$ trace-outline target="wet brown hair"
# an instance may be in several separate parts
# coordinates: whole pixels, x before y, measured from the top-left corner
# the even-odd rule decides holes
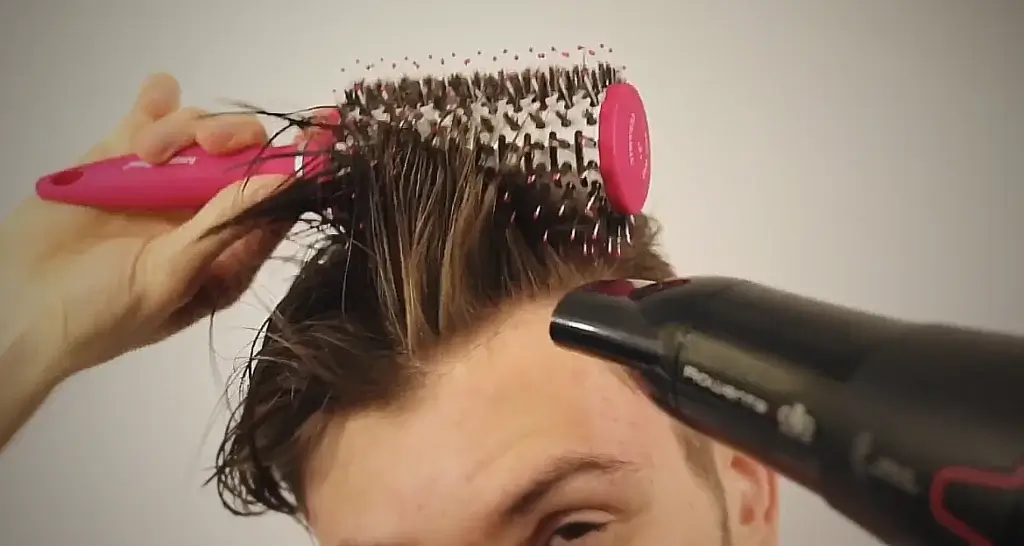
[[[246,222],[302,223],[317,229],[316,244],[285,296],[268,319],[239,377],[244,399],[234,409],[219,451],[213,477],[226,508],[241,516],[273,511],[303,518],[304,468],[330,420],[354,412],[385,407],[402,400],[424,380],[429,355],[458,338],[473,334],[487,319],[515,302],[555,294],[600,278],[621,277],[661,280],[673,277],[673,270],[658,251],[655,222],[644,216],[635,217],[630,243],[611,253],[563,235],[578,227],[587,234],[595,220],[580,210],[558,216],[531,217],[539,205],[550,209],[551,197],[546,190],[527,190],[520,170],[479,169],[473,152],[463,149],[441,150],[423,143],[414,133],[383,126],[374,145],[358,154],[333,156],[327,174],[296,180],[237,221]],[[707,474],[713,466],[706,444],[686,435],[688,458]]]

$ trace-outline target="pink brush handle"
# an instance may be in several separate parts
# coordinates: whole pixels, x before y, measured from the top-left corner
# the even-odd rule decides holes
[[[300,151],[297,146],[274,147],[267,149],[258,146],[230,156],[212,156],[196,145],[182,150],[167,163],[152,166],[135,156],[122,156],[83,165],[45,176],[38,181],[36,187],[37,195],[44,200],[111,210],[150,211],[185,210],[199,210],[224,188],[248,176],[257,175],[289,175],[297,171],[295,155]]]

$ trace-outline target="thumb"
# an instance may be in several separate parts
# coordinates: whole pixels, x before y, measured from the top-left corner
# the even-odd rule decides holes
[[[191,288],[195,281],[202,276],[218,257],[257,226],[241,225],[219,229],[283,188],[289,179],[283,176],[255,176],[225,188],[194,216],[176,229],[163,235],[153,243],[151,250],[155,264],[165,264],[159,273],[167,276],[162,288],[178,293]]]

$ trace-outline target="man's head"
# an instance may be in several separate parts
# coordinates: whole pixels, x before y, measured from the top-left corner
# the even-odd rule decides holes
[[[330,181],[298,181],[247,218],[292,221],[301,214],[314,213],[335,232],[324,234],[319,251],[306,262],[292,287],[268,322],[266,336],[245,369],[248,389],[222,444],[216,477],[225,503],[242,514],[270,509],[299,517],[324,546],[447,545],[572,546],[685,544],[773,546],[776,540],[777,496],[775,476],[754,461],[677,424],[660,411],[619,366],[557,348],[547,337],[548,320],[559,295],[581,284],[611,276],[663,280],[674,274],[656,250],[656,235],[649,219],[637,218],[629,245],[616,255],[590,252],[577,243],[550,245],[537,230],[500,214],[504,183],[515,173],[482,173],[473,168],[473,154],[440,154],[397,132],[384,131],[378,146]]]

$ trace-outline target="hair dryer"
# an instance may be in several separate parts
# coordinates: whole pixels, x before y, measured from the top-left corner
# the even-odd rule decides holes
[[[821,496],[835,509],[889,545],[1024,546],[1024,338],[945,325],[913,323],[828,304],[739,279],[702,277],[658,283],[623,280],[595,282],[569,293],[556,307],[549,332],[558,345],[621,364],[642,377],[654,401],[678,421],[752,456]]]

